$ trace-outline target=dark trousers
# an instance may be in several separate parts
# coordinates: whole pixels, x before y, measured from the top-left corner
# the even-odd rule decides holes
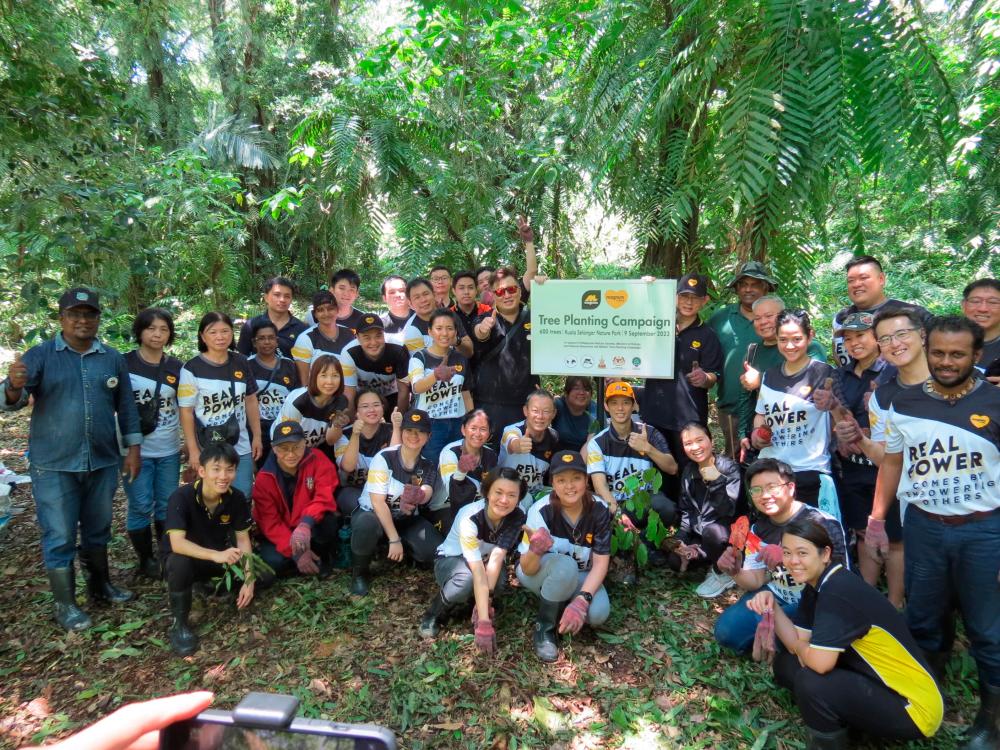
[[[500,448],[499,444],[504,428],[524,419],[523,404],[503,404],[475,399],[476,407],[484,410],[488,416],[491,430],[490,440],[487,444],[499,453]]]
[[[970,652],[977,664],[981,681],[1000,689],[1000,593],[996,574],[1000,567],[1000,510],[987,518],[974,520],[961,525],[947,525],[926,515],[916,506],[910,505],[906,510],[903,527],[905,554],[906,621],[912,634],[921,648],[928,652],[949,652],[954,637],[953,612],[957,609],[961,614],[970,643]]]
[[[685,466],[690,462],[683,449],[679,431],[653,425],[656,429],[663,434],[671,453],[678,465],[677,474],[671,475],[661,471],[663,482],[660,491],[669,498],[680,498],[681,484],[680,478]]]
[[[821,487],[820,478],[820,472],[816,471],[795,471],[795,498],[806,505],[819,508],[819,496]]]
[[[346,486],[342,484],[336,492],[336,501],[338,510],[346,523],[358,507],[359,499],[363,491],[363,487]]]
[[[338,533],[340,526],[340,516],[333,513],[327,513],[314,525],[311,540],[311,550],[322,559],[331,560],[335,547],[339,540]],[[263,560],[273,569],[276,576],[283,576],[292,573],[298,569],[292,556],[286,557],[281,554],[273,543],[265,538],[260,541],[258,553]],[[264,586],[270,585],[273,581],[273,577],[269,575],[261,575],[260,584]]]
[[[222,565],[211,561],[198,559],[170,552],[166,558],[166,577],[168,588],[171,592],[179,592],[189,590],[196,581],[205,581],[223,576],[225,571]]]
[[[792,691],[805,723],[810,728],[819,732],[833,732],[850,726],[872,736],[905,740],[921,739],[925,737],[906,711],[907,700],[878,681],[856,672],[838,668],[822,675],[800,665],[797,657],[783,650],[775,656],[774,673],[776,682]]]
[[[443,542],[443,538],[430,522],[418,514],[408,516],[394,516],[393,521],[405,551],[415,562],[422,564],[430,564],[435,558],[437,547]],[[385,535],[383,528],[374,512],[358,509],[352,516],[351,525],[352,529],[351,546],[353,555],[369,557],[373,555],[379,542]]]
[[[689,568],[698,567],[706,567],[715,563],[723,553],[728,545],[729,526],[717,523],[710,523],[703,528],[700,535],[691,540],[691,544],[699,544],[706,553],[706,557],[691,562]],[[672,570],[680,571],[682,562],[680,557],[675,551],[668,554],[667,563]]]

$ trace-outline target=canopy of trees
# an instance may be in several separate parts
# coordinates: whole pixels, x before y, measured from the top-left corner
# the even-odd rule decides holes
[[[334,267],[355,264],[373,285],[388,268],[413,274],[440,260],[456,268],[509,257],[516,246],[513,216],[524,212],[539,231],[543,267],[550,275],[707,272],[720,282],[746,257],[767,258],[790,289],[802,290],[817,268],[845,251],[881,255],[904,271],[914,296],[954,289],[971,276],[997,272],[1000,231],[1000,1],[932,4],[878,0],[480,0],[368,2],[334,0],[1,0],[0,9],[0,257],[8,288],[3,294],[20,310],[42,310],[67,281],[95,284],[125,310],[170,298],[223,304],[252,295],[261,276],[281,271],[318,285]]]

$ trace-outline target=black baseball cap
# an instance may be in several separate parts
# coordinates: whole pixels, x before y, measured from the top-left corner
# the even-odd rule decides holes
[[[101,308],[98,293],[85,287],[75,287],[68,290],[61,295],[58,302],[59,312],[74,307],[88,307],[100,312]]]
[[[275,429],[271,442],[272,446],[295,441],[305,440],[305,435],[300,423],[293,420],[286,420],[278,424]]]
[[[430,434],[432,430],[430,417],[426,411],[418,409],[410,409],[404,414],[401,429],[416,429]]]
[[[577,471],[586,474],[587,472],[586,465],[580,453],[573,451],[560,451],[552,457],[549,467],[550,476],[553,477],[565,471]]]
[[[693,294],[700,297],[706,297],[708,294],[708,277],[702,274],[689,273],[679,279],[677,285],[677,294]]]
[[[384,324],[379,315],[365,314],[360,320],[355,329],[356,335],[369,330],[374,330],[376,329],[384,331]]]

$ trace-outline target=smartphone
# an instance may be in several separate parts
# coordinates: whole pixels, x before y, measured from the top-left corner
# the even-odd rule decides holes
[[[295,717],[299,701],[292,696],[257,693],[250,693],[232,712],[209,709],[190,719],[173,724],[160,731],[160,750],[395,750],[397,746],[394,734],[384,727],[364,724],[345,724]]]

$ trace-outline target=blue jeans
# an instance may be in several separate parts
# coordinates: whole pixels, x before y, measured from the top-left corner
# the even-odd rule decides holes
[[[140,475],[133,482],[123,479],[123,488],[128,499],[127,531],[136,531],[149,527],[152,521],[164,521],[166,517],[167,503],[170,496],[179,486],[180,463],[180,453],[157,458],[142,458]]]
[[[254,475],[254,463],[251,454],[239,455],[239,461],[236,476],[233,482],[232,487],[242,492],[246,497],[248,502],[250,501]]]
[[[42,532],[42,551],[46,568],[62,568],[71,565],[76,555],[78,529],[83,546],[106,546],[111,538],[112,502],[118,480],[119,466],[114,464],[109,466],[87,472],[69,472],[38,469],[33,465],[30,470],[37,520]]]
[[[432,431],[429,440],[421,452],[424,457],[432,461],[436,468],[440,454],[445,446],[461,438],[461,418],[436,418],[431,420]]]
[[[906,508],[903,529],[905,556],[906,621],[919,647],[930,652],[950,651],[953,629],[950,624],[955,608],[961,613],[970,643],[970,652],[977,664],[981,681],[1000,688],[1000,584],[997,577],[1000,566],[1000,511],[989,517],[956,526],[946,525],[929,517],[912,505]]]
[[[745,593],[738,602],[731,606],[722,613],[716,622],[714,633],[716,639],[719,644],[740,654],[749,653],[753,645],[757,627],[762,617],[749,609],[746,603],[758,593],[769,589],[765,586],[757,590]],[[796,614],[799,605],[798,601],[791,603],[786,602],[775,594],[775,601],[788,616],[792,617]]]

